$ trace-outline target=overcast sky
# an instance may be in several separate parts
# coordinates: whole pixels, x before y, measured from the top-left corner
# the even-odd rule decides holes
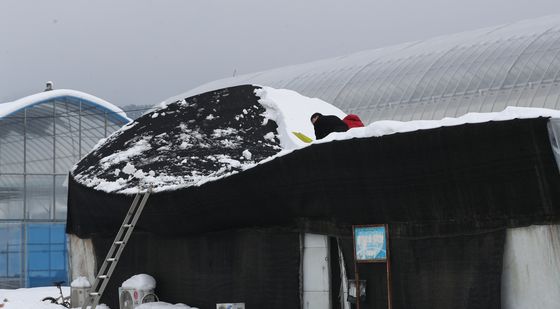
[[[53,80],[56,88],[67,88],[88,92],[118,105],[137,104],[153,104],[209,81],[231,76],[234,71],[241,74],[342,55],[369,49],[548,15],[560,14],[560,0],[284,0],[60,0],[0,0],[0,102],[6,102],[44,90],[45,81]]]

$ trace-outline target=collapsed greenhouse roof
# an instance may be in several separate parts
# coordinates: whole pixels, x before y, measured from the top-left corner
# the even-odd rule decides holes
[[[342,133],[331,134],[325,141],[316,142],[307,147],[294,143],[287,123],[297,123],[301,130],[310,134],[309,111],[302,106],[282,111],[279,93],[273,89],[247,85],[218,90],[178,101],[148,113],[109,138],[77,164],[71,175],[69,199],[68,232],[84,237],[99,234],[110,235],[115,231],[132,198],[129,194],[138,191],[138,186],[151,186],[156,189],[138,226],[142,229],[160,234],[180,235],[252,226],[289,226],[312,230],[332,231],[333,227],[364,223],[395,223],[403,234],[432,235],[529,224],[557,220],[560,214],[558,207],[560,179],[548,137],[547,117],[557,115],[556,111],[532,109],[508,109],[501,113],[472,114],[459,118],[405,123],[381,122]],[[313,108],[321,107],[323,112],[341,113],[322,101]],[[294,114],[306,121],[293,121]]]

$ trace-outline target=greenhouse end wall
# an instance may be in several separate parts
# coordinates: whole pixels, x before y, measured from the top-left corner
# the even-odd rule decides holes
[[[130,120],[116,107],[114,111],[107,107],[79,97],[67,96],[55,97],[38,102],[31,102],[18,110],[2,115],[7,105],[0,104],[0,288],[13,288],[51,285],[53,281],[68,281],[67,237],[64,231],[67,211],[67,178],[70,169],[81,157],[89,152],[99,140],[107,136]]]

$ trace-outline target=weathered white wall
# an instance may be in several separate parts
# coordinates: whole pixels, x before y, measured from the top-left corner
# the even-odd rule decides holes
[[[95,278],[95,257],[93,245],[91,239],[81,239],[75,235],[69,234],[69,247],[68,254],[71,280],[73,280],[80,276],[86,276],[92,285]]]
[[[507,230],[502,280],[502,309],[529,309],[533,308],[544,309],[560,309],[560,225],[545,225],[511,229]]]
[[[331,308],[330,301],[330,280],[329,253],[328,236],[313,234],[306,234],[303,238],[303,295],[304,309],[327,309]]]

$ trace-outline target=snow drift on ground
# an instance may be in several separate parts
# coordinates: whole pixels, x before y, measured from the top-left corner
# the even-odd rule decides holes
[[[189,306],[181,303],[177,304],[171,304],[164,302],[155,302],[153,303],[145,303],[135,308],[138,309],[197,309],[199,308]]]
[[[40,300],[48,296],[57,297],[59,294],[57,287],[38,287],[38,288],[4,289],[0,289],[0,308],[5,309],[58,309],[65,308],[59,305],[48,302],[43,302]],[[171,304],[164,302],[155,302],[139,305],[136,309],[199,309],[181,303],[177,304]],[[140,275],[139,277],[133,276],[134,280],[133,285],[141,284],[140,286],[145,287],[144,285],[150,286],[149,278],[145,277],[148,275]],[[64,296],[70,296],[70,287],[62,287]],[[98,304],[95,309],[112,309],[104,304]],[[155,279],[153,285],[155,288]]]
[[[72,170],[73,178],[83,185],[107,192],[136,193],[139,187],[151,186],[156,192],[199,185],[237,173],[309,145],[347,139],[377,137],[390,134],[472,123],[507,120],[518,118],[560,117],[560,111],[533,108],[509,107],[502,112],[488,113],[472,113],[456,118],[402,122],[398,121],[377,121],[363,128],[354,128],[346,132],[331,134],[322,140],[307,144],[298,139],[292,132],[300,132],[314,139],[314,130],[309,117],[315,112],[345,117],[344,112],[324,101],[314,98],[308,98],[290,90],[247,85],[218,90],[172,103],[162,105],[118,131],[101,143]]]
[[[59,305],[40,301],[46,297],[59,297],[59,290],[55,287],[39,287],[37,288],[26,288],[9,290],[11,289],[0,289],[0,304],[4,305],[3,309],[60,309],[65,307]],[[70,295],[70,287],[62,287],[64,297]],[[98,305],[97,309],[109,309],[109,307],[102,305]]]

